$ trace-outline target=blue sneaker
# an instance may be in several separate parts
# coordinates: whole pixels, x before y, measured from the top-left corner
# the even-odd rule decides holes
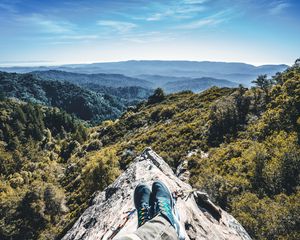
[[[139,184],[135,189],[134,194],[134,200],[135,208],[137,209],[138,219],[138,227],[142,226],[144,224],[151,219],[150,212],[150,201],[151,191],[149,187],[147,185],[143,184]]]
[[[180,224],[179,216],[177,210],[175,206],[175,200],[174,200],[170,191],[167,186],[163,183],[159,181],[155,181],[152,186],[152,203],[153,209],[152,208],[153,213],[153,217],[159,214],[169,221],[170,223],[175,229],[180,240],[185,239],[184,234],[182,228]]]

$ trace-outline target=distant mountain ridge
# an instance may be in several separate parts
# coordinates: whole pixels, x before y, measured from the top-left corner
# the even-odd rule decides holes
[[[0,72],[0,91],[4,92],[8,97],[14,97],[22,100],[60,108],[71,114],[75,115],[79,118],[94,123],[100,122],[107,119],[114,119],[118,117],[125,111],[128,106],[134,105],[148,98],[154,91],[150,89],[135,85],[139,84],[143,86],[156,86],[161,87],[168,93],[190,90],[195,92],[199,92],[207,89],[213,86],[224,87],[236,87],[238,84],[226,80],[210,78],[188,79],[190,78],[165,78],[165,82],[158,83],[154,77],[149,81],[127,77],[122,75],[110,74],[82,74],[53,70],[48,71],[42,71],[23,74],[10,73]],[[120,87],[112,87],[114,86],[122,86]]]
[[[153,93],[152,89],[154,86],[151,82],[146,80],[128,77],[120,74],[84,74],[68,72],[57,70],[49,70],[47,71],[35,71],[30,73],[41,79],[49,81],[67,81],[73,84],[78,85],[86,89],[103,94],[107,94],[118,98],[125,102],[129,105],[133,105],[139,101],[146,99]]]
[[[174,77],[184,77],[193,78],[210,77],[214,78],[225,79],[246,85],[250,85],[252,80],[256,79],[258,75],[263,74],[273,75],[284,70],[289,66],[283,64],[275,65],[268,65],[256,66],[244,63],[217,62],[201,61],[173,61],[151,60],[143,60],[139,61],[131,60],[132,61],[115,62],[84,64],[72,64],[59,66],[45,67],[20,67],[0,68],[1,71],[16,72],[28,72],[35,71],[58,70],[80,73],[87,73],[94,74],[98,73],[121,74],[132,77],[136,77],[140,75],[158,75]]]
[[[164,90],[165,88],[167,92],[173,93],[171,92],[178,92],[188,90],[190,90],[196,93],[199,92],[203,91],[209,88],[214,86],[223,87],[237,87],[238,85],[239,84],[226,80],[222,79],[208,78],[204,77],[202,78],[195,79],[181,80],[176,81],[164,83]]]
[[[154,86],[151,82],[141,79],[133,78],[125,76],[121,74],[107,74],[103,73],[91,74],[83,74],[77,73],[58,70],[50,70],[46,71],[35,71],[30,73],[37,76],[45,80],[49,80],[68,81],[77,84],[81,85],[91,83],[103,86],[110,87],[129,87],[136,86],[146,88],[151,88]]]
[[[68,81],[72,83],[97,92],[120,96],[123,97],[124,95],[130,98],[140,96],[138,99],[142,100],[149,96],[149,89],[158,87],[163,88],[167,93],[189,90],[196,92],[199,92],[213,86],[224,87],[236,87],[238,84],[227,80],[205,77],[194,79],[196,78],[178,77],[171,77],[155,75],[142,75],[138,78],[133,78],[118,74],[84,74],[74,73],[57,70],[51,70],[47,71],[37,71],[30,73],[44,80],[49,80]]]

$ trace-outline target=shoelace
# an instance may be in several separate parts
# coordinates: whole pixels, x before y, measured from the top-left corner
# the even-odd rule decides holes
[[[161,213],[159,212],[166,214],[169,219],[170,220],[172,225],[174,224],[174,220],[172,212],[171,205],[169,201],[165,199],[161,200],[162,199],[158,199],[157,204],[157,213]]]
[[[150,219],[149,208],[148,206],[142,205],[144,206],[140,206],[142,207],[138,209],[138,225],[141,226],[147,221]]]

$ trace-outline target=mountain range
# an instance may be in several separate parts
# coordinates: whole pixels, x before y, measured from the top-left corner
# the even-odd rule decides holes
[[[214,86],[223,87],[237,87],[238,85],[237,83],[222,79],[211,78],[209,77],[203,77],[201,78],[195,78],[179,80],[165,83],[162,87],[162,88],[166,90],[167,93],[178,92],[188,90],[190,90],[194,92],[200,92]]]
[[[244,63],[226,62],[192,61],[169,61],[147,60],[137,61],[133,60],[131,61],[83,64],[73,64],[58,66],[24,67],[10,67],[0,68],[3,71],[24,73],[25,72],[39,71],[54,70],[58,70],[76,73],[82,73],[97,74],[102,73],[113,74],[121,74],[135,78],[141,75],[159,75],[165,77],[180,77],[195,78],[208,77],[220,79],[224,79],[242,84],[246,86],[250,85],[252,80],[255,80],[258,75],[263,74],[267,74],[271,76],[278,72],[285,70],[288,66],[283,64],[277,65],[266,65],[256,66]],[[151,78],[142,78],[149,81]]]
[[[67,72],[59,70],[50,70],[46,71],[35,71],[30,73],[44,80],[48,80],[67,81],[81,86],[91,90],[109,94],[115,88],[131,88],[135,87],[140,93],[142,98],[140,99],[145,99],[143,94],[141,93],[146,91],[146,89],[151,89],[160,87],[169,93],[190,90],[194,92],[199,92],[213,86],[224,87],[235,87],[239,84],[227,80],[204,77],[200,78],[176,77],[168,77],[156,75],[140,75],[140,78],[133,78],[118,74],[87,74]],[[143,78],[148,80],[141,79]]]
[[[67,71],[55,70],[50,70],[46,71],[35,71],[30,73],[35,75],[45,80],[49,80],[68,81],[80,85],[93,83],[94,84],[109,87],[125,87],[134,86],[146,88],[151,88],[154,86],[151,82],[141,79],[129,77],[119,74],[106,74],[102,73],[92,74],[88,74],[76,73]]]
[[[184,91],[200,92],[214,86],[223,87],[237,87],[240,83],[244,84],[246,75],[254,79],[259,74],[266,73],[273,74],[279,70],[287,67],[284,65],[267,65],[256,67],[252,65],[240,63],[204,62],[178,61],[127,61],[125,62],[105,63],[66,65],[57,67],[23,68],[5,68],[6,71],[31,72],[23,74],[1,72],[0,79],[0,91],[4,92],[6,96],[18,98],[18,99],[60,108],[78,117],[91,123],[95,123],[100,122],[106,119],[113,119],[119,117],[126,108],[146,99],[153,93],[153,89],[159,87],[169,93]],[[230,81],[225,78],[221,79],[216,78],[215,76],[224,76],[232,78],[233,75],[241,77],[238,82]],[[195,76],[207,75],[204,77],[197,77]],[[214,77],[206,77],[209,75],[213,75]],[[246,85],[250,84],[246,80]]]

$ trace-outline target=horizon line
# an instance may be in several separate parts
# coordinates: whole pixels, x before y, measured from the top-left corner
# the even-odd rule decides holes
[[[44,60],[38,61],[11,61],[3,62],[5,61],[0,62],[0,67],[3,68],[7,68],[36,67],[42,68],[43,67],[59,67],[71,65],[83,65],[109,63],[131,62],[153,61],[170,62],[196,62],[200,63],[201,62],[222,63],[231,63],[244,64],[251,65],[257,67],[268,65],[285,65],[290,66],[294,63],[290,64],[281,62],[282,63],[269,63],[271,62],[265,63],[252,63],[240,61],[231,61],[209,60],[199,60],[177,59],[172,59],[174,60],[166,59],[126,59],[128,60],[104,61],[97,61],[75,62],[57,62]],[[11,64],[14,63],[16,64]]]

